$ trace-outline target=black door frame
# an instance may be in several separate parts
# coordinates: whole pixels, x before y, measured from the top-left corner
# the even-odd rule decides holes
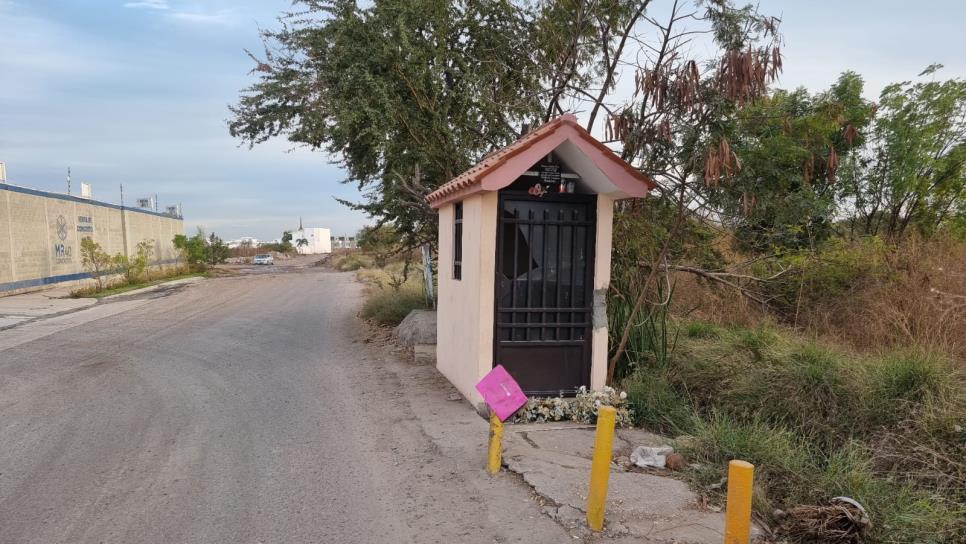
[[[585,271],[584,304],[578,307],[574,305],[574,297],[571,295],[571,306],[556,312],[558,323],[560,313],[568,312],[573,316],[583,314],[583,340],[561,340],[509,341],[516,347],[573,346],[581,345],[582,349],[581,359],[583,364],[582,375],[583,384],[589,388],[592,369],[593,313],[593,296],[596,255],[597,219],[597,194],[548,193],[541,197],[534,196],[525,191],[503,190],[498,193],[496,240],[494,260],[495,268],[493,326],[493,356],[492,367],[500,363],[501,351],[500,329],[499,325],[501,310],[500,276],[502,272],[503,245],[504,205],[507,200],[553,203],[578,203],[587,205],[587,219]],[[573,394],[577,387],[557,390],[539,390],[538,393]],[[575,259],[573,250],[570,259]],[[543,308],[548,308],[542,299]],[[546,328],[555,328],[552,323]],[[571,282],[572,294],[575,288]]]

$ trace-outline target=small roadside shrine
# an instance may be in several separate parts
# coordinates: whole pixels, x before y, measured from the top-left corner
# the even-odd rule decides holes
[[[439,211],[439,284],[437,326],[437,368],[476,406],[483,400],[474,385],[496,365],[501,363],[528,395],[551,396],[572,394],[582,386],[597,390],[605,385],[608,348],[606,295],[609,283],[613,211],[615,200],[645,196],[655,184],[582,128],[573,115],[563,115],[525,134],[514,143],[487,156],[483,161],[426,196],[428,203]]]

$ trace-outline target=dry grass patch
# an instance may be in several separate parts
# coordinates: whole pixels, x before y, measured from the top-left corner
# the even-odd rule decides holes
[[[636,421],[658,430],[691,436],[685,440],[689,457],[701,465],[690,474],[695,485],[719,501],[719,492],[707,490],[724,476],[729,459],[742,458],[757,465],[756,511],[778,527],[775,511],[802,506],[825,506],[834,496],[850,496],[864,505],[872,517],[869,542],[959,542],[966,534],[966,432],[966,378],[945,355],[909,349],[882,355],[857,355],[802,338],[787,329],[765,326],[748,329],[695,322],[676,327],[677,344],[665,365],[642,366],[623,383]]]
[[[429,308],[420,271],[411,266],[408,271],[403,271],[406,267],[404,262],[392,262],[381,268],[372,268],[362,267],[357,270],[357,278],[365,284],[366,299],[361,312],[361,316],[383,326],[396,326],[413,310]],[[352,260],[352,266],[365,259],[363,255]]]
[[[812,332],[863,350],[875,351],[885,347],[911,347],[948,354],[961,365],[966,364],[966,244],[941,236],[927,242],[914,239],[907,240],[887,254],[888,274],[862,284],[845,298],[827,300],[806,312],[802,322]]]

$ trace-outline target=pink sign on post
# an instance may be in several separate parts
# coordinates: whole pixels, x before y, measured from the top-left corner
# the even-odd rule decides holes
[[[517,383],[502,365],[497,365],[475,386],[485,401],[501,421],[505,421],[527,402],[527,398]]]

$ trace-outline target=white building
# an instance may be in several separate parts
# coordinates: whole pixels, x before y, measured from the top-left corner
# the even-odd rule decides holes
[[[229,248],[235,248],[243,246],[257,247],[259,244],[259,239],[252,237],[241,237],[240,239],[227,241],[226,244]]]
[[[301,219],[300,224],[297,230],[292,231],[292,243],[299,254],[326,254],[332,252],[330,229],[324,228],[304,228],[301,224]],[[307,243],[301,246],[298,244],[303,238]]]
[[[331,236],[331,243],[333,247],[341,249],[353,249],[357,248],[357,242],[355,237],[339,236]]]

